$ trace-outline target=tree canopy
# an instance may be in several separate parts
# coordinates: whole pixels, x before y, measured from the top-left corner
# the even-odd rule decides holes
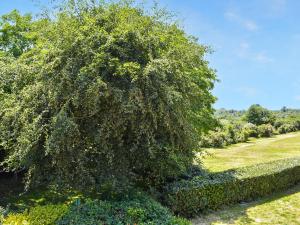
[[[245,117],[248,122],[256,125],[269,124],[267,123],[271,124],[274,122],[275,118],[273,114],[267,109],[257,104],[255,104],[251,106],[250,107],[246,113]]]
[[[32,16],[30,14],[22,15],[16,10],[13,10],[12,12],[4,15],[0,17],[0,54],[3,53],[9,54],[15,57],[19,57],[23,53],[32,47],[35,39],[34,32],[31,32],[33,28]]]
[[[0,72],[1,76],[0,91],[1,116],[0,137],[7,156],[3,164],[8,171],[26,170],[28,185],[53,184],[65,184],[78,187],[91,187],[125,180],[133,183],[154,184],[162,182],[165,178],[175,176],[185,171],[192,163],[198,145],[200,134],[208,129],[213,121],[213,104],[215,99],[211,92],[216,78],[215,71],[211,69],[204,57],[209,49],[187,34],[175,22],[169,22],[162,13],[148,13],[143,8],[127,3],[88,5],[78,8],[68,8],[57,13],[55,17],[41,18],[32,29],[27,28],[30,16],[21,17],[20,25],[25,26],[21,38],[6,45],[0,42],[3,51],[12,52],[13,57],[4,55],[0,59]],[[23,38],[34,34],[35,42],[28,45],[26,37],[23,45]]]

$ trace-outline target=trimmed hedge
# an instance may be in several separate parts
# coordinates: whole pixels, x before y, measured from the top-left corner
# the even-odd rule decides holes
[[[300,158],[290,158],[292,159],[279,160],[268,163],[258,164],[254,166],[245,167],[234,170],[230,170],[222,172],[202,175],[194,177],[189,180],[182,180],[171,183],[165,187],[165,203],[176,213],[185,216],[190,217],[202,211],[209,209],[216,209],[223,205],[233,204],[239,202],[252,200],[269,194],[273,192],[278,191],[291,186],[300,181]]]

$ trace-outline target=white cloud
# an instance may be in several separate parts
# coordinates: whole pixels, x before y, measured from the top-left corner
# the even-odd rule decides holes
[[[251,47],[249,43],[244,41],[240,43],[238,49],[237,47],[236,53],[239,58],[245,59],[253,61],[260,63],[270,63],[274,61],[271,57],[269,57],[265,51],[263,51],[257,52],[251,49]]]
[[[295,100],[298,101],[300,101],[300,95],[296,96],[295,95]]]
[[[260,52],[256,54],[254,58],[255,61],[262,63],[269,63],[274,61],[273,59],[268,56],[267,56],[265,52]]]
[[[253,21],[249,20],[245,20],[247,21],[243,21],[245,22],[243,23],[245,28],[250,31],[254,31],[258,29],[258,28],[257,24]]]
[[[224,15],[228,20],[235,22],[239,24],[246,29],[250,31],[254,31],[258,30],[258,26],[255,21],[248,19],[243,18],[243,17],[238,14],[231,11],[227,11]]]

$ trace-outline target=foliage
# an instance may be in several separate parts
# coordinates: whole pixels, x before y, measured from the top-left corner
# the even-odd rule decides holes
[[[15,224],[16,225],[30,224],[31,225],[41,225],[39,224],[47,225],[51,225],[53,224],[61,218],[67,211],[67,206],[65,205],[48,205],[44,206],[36,206],[31,208],[22,213],[13,213],[9,214],[7,218],[4,219],[3,225]]]
[[[56,224],[61,225],[83,225],[104,224],[109,225],[120,224],[152,224],[154,225],[159,224],[188,225],[190,224],[187,220],[174,217],[169,211],[169,210],[163,207],[152,199],[143,195],[139,195],[129,200],[112,202],[112,201],[89,200],[83,203],[78,202],[78,203],[75,202],[71,207],[68,213]]]
[[[258,133],[258,127],[255,125],[251,123],[246,123],[248,124],[245,124],[243,128],[244,128],[245,132],[247,133],[249,137],[252,137],[257,138],[259,134]]]
[[[5,210],[4,208],[0,206],[0,224],[2,224],[4,218]]]
[[[297,185],[296,187],[283,192],[276,193],[266,197],[257,201],[247,203],[239,204],[216,211],[210,212],[207,214],[203,214],[196,218],[193,222],[195,224],[222,224],[239,225],[276,224],[299,224],[300,212],[300,185]]]
[[[258,133],[259,137],[271,137],[275,134],[275,130],[273,126],[270,124],[263,124],[259,126],[258,127]]]
[[[252,105],[248,111],[244,111],[230,110],[221,109],[216,111],[215,116],[221,125],[214,130],[210,131],[206,134],[202,135],[200,143],[201,147],[210,148],[222,148],[229,145],[243,142],[247,142],[249,138],[270,137],[277,133],[282,134],[296,131],[300,131],[300,114],[299,110],[291,109],[286,109],[279,111],[270,111],[261,107],[257,105]],[[270,121],[272,120],[272,124],[267,124],[256,125],[248,122],[244,119],[251,114],[252,115],[252,119],[262,117],[263,114],[269,115],[265,118],[271,117],[268,119],[262,118],[259,120]],[[262,109],[263,113],[257,113]],[[260,110],[255,110],[258,108]],[[273,123],[275,125],[272,127]],[[249,111],[251,112],[249,115]]]
[[[104,224],[108,225],[123,224],[150,224],[157,225],[155,224],[184,225],[190,225],[189,221],[172,215],[169,210],[161,205],[153,199],[142,193],[135,193],[134,195],[126,197],[120,200],[102,200],[79,197],[70,204],[65,203],[55,204],[48,202],[45,203],[47,204],[37,205],[25,210],[24,212],[14,213],[10,213],[4,220],[3,225],[13,224],[18,225],[28,224],[35,225],[46,224],[69,225],[74,224],[78,225],[82,224],[85,225]]]
[[[223,205],[231,204],[243,201],[252,200],[291,186],[300,181],[300,158],[292,158],[263,164],[259,164],[234,170],[230,170],[218,173],[197,176],[190,180],[180,180],[170,184],[166,188],[166,193],[165,193],[167,205],[176,213],[187,216],[195,215],[203,210],[216,209]]]
[[[278,128],[278,132],[281,134],[283,134],[291,132],[297,131],[297,128],[293,125],[295,124],[283,124]]]
[[[15,57],[18,57],[31,48],[34,42],[34,37],[30,31],[33,25],[31,15],[27,14],[22,16],[16,9],[8,14],[2,15],[0,18],[0,55],[4,53],[9,54]]]
[[[127,181],[146,185],[159,183],[167,177],[175,176],[185,171],[193,161],[194,153],[199,141],[199,134],[209,129],[214,120],[212,105],[215,99],[211,93],[215,79],[215,74],[203,57],[209,49],[199,44],[196,39],[185,34],[176,23],[169,22],[157,12],[149,14],[142,9],[123,2],[112,4],[101,3],[92,7],[69,9],[60,12],[52,19],[44,20],[41,26],[35,26],[35,46],[17,59],[1,58],[2,67],[0,72],[7,75],[8,91],[3,87],[1,91],[5,95],[0,102],[1,106],[0,140],[8,156],[3,164],[8,171],[27,170],[27,184],[37,185],[53,183],[55,184],[94,188],[100,184],[116,186]],[[7,86],[1,82],[1,87]]]
[[[251,106],[250,107],[246,113],[245,116],[246,121],[253,124],[257,125],[268,124],[270,123],[271,124],[274,122],[275,118],[273,114],[268,110],[257,104]]]
[[[203,147],[210,148],[222,148],[229,145],[247,141],[251,133],[251,132],[248,128],[243,125],[239,123],[226,123],[223,119],[223,123],[222,126],[218,128],[213,131],[209,131],[208,134],[204,135],[201,139],[200,145]]]

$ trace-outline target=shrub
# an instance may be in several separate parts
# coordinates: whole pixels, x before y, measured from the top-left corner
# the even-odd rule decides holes
[[[122,225],[133,224],[137,224],[186,225],[190,225],[189,221],[185,219],[173,216],[169,209],[165,208],[159,203],[145,194],[140,192],[132,192],[114,200],[104,200],[92,199],[84,197],[73,199],[64,203],[54,204],[50,202],[43,202],[43,205],[34,206],[20,213],[11,213],[6,216],[3,222],[3,225],[25,225],[23,224],[38,225],[42,224],[45,225],[82,225],[91,225],[98,224],[113,225],[117,224]],[[53,201],[58,199],[53,198]]]
[[[23,213],[12,213],[7,216],[8,217],[4,219],[3,225],[11,225],[9,224],[20,225],[26,224],[35,225],[53,225],[57,221],[67,212],[67,208],[69,208],[65,205],[61,204],[62,205],[54,205],[36,206],[24,211]]]
[[[281,125],[278,129],[278,133],[283,134],[296,131],[298,129],[293,125],[295,124],[285,124]]]
[[[274,124],[274,128],[276,129],[280,129],[278,128],[285,124],[285,121],[281,120],[276,120]]]
[[[222,126],[218,128],[214,131],[210,131],[208,134],[204,135],[201,139],[200,145],[203,147],[210,148],[222,148],[228,145],[247,141],[249,137],[248,130],[244,129],[242,125],[238,123],[228,124],[227,122],[223,121],[224,124]]]
[[[22,169],[27,171],[27,184],[39,185],[52,183],[60,185],[64,184],[78,188],[94,188],[99,184],[107,182],[114,184],[123,183],[127,180],[131,183],[138,183],[143,185],[158,184],[166,178],[176,176],[184,171],[193,162],[194,150],[198,145],[199,139],[198,134],[207,130],[214,119],[212,105],[215,99],[211,92],[216,78],[215,71],[211,69],[205,59],[205,54],[210,50],[205,46],[199,45],[196,39],[189,36],[174,23],[164,19],[166,15],[156,12],[149,14],[144,9],[136,7],[125,1],[107,4],[102,1],[79,1],[82,5],[71,7],[55,16],[46,17],[42,26],[37,26],[34,31],[38,42],[27,53],[9,63],[1,63],[4,59],[0,58],[0,74],[7,74],[8,68],[12,68],[11,74],[18,80],[12,79],[12,88],[0,102],[0,138],[8,155],[4,163],[6,170],[15,171]]]
[[[264,124],[259,126],[258,127],[258,133],[259,137],[271,137],[275,134],[275,130],[273,126],[270,124]]]
[[[187,216],[192,216],[204,210],[212,209],[216,209],[223,205],[231,204],[243,201],[252,200],[283,189],[291,186],[300,181],[300,158],[294,158],[266,163],[218,173],[197,176],[190,180],[181,180],[167,185],[165,189],[166,203],[175,213]]]
[[[133,224],[150,224],[157,225],[155,224],[168,225],[188,225],[191,223],[184,219],[178,218],[173,216],[168,209],[162,206],[157,202],[150,198],[143,195],[138,195],[133,198],[129,200],[115,201],[88,200],[84,203],[76,202],[71,206],[69,212],[56,224],[61,225],[91,225],[98,224],[113,225],[118,224],[122,225]]]
[[[224,131],[218,130],[216,131],[211,131],[206,135],[203,136],[201,140],[200,144],[202,147],[211,148],[222,148],[226,146],[227,144],[226,139],[226,135]]]
[[[292,122],[294,127],[295,127],[295,131],[296,131],[300,130],[300,120],[297,119]]]
[[[0,206],[0,224],[2,224],[4,218],[5,210],[4,208]]]
[[[246,123],[248,124],[245,124],[243,128],[244,132],[246,132],[247,133],[249,137],[253,137],[257,138],[258,136],[258,127],[255,125],[251,123]]]

